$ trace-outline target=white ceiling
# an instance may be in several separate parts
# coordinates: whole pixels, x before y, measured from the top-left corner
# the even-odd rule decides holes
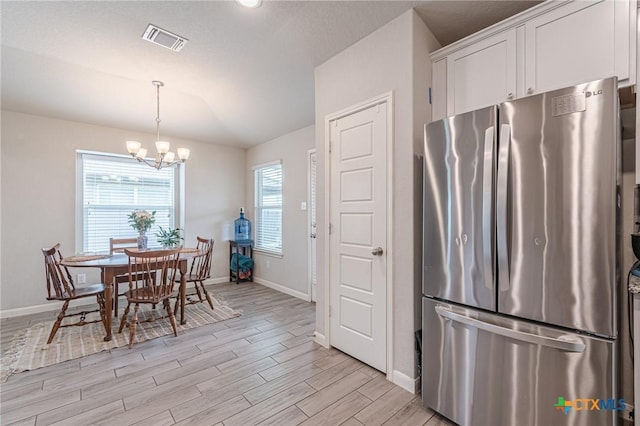
[[[2,109],[153,133],[155,129],[156,97],[152,80],[161,80],[166,84],[161,90],[161,133],[168,140],[172,136],[212,143],[249,147],[312,124],[314,120],[314,68],[407,10],[413,7],[441,43],[445,45],[534,5],[537,1],[267,1],[257,9],[242,8],[233,1],[2,1],[0,5],[1,21],[1,97]],[[149,22],[189,39],[182,51],[177,53],[142,40],[141,36]]]

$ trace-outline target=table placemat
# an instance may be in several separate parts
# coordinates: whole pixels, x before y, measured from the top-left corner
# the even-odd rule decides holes
[[[66,257],[63,259],[67,262],[79,262],[95,260],[108,258],[110,256],[105,254],[103,255],[81,255]]]

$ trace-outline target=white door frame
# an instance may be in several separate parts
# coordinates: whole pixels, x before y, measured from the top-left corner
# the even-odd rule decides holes
[[[312,181],[311,176],[311,170],[312,166],[311,161],[311,156],[316,153],[316,149],[314,148],[307,151],[307,187],[308,191],[307,198],[307,207],[308,251],[308,301],[312,301],[314,300],[312,292],[312,270],[311,266],[313,262],[316,262],[316,259],[312,257],[312,239],[309,233],[311,232],[312,216],[311,184]],[[316,181],[316,207],[317,205],[317,179]],[[316,227],[316,239],[317,237],[317,225]],[[317,210],[316,212],[316,221],[317,219]],[[317,176],[317,168],[316,170],[316,178]],[[316,166],[317,164],[317,158],[316,160]]]
[[[387,365],[386,379],[393,382],[393,344],[394,340],[393,317],[393,293],[392,289],[393,265],[393,235],[392,231],[393,217],[393,187],[392,182],[393,166],[393,92],[389,91],[380,95],[337,112],[325,116],[324,156],[325,160],[324,197],[324,214],[326,225],[322,231],[322,235],[325,243],[323,248],[325,263],[325,283],[323,291],[324,299],[324,310],[323,314],[324,320],[325,341],[327,347],[331,347],[331,330],[330,313],[331,291],[331,262],[330,247],[331,189],[330,122],[383,103],[387,103],[387,204],[387,267],[386,276],[387,290],[386,294],[387,300],[386,312],[387,340]]]

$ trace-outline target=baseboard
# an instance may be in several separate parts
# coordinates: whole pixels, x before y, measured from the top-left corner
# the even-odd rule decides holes
[[[229,278],[229,276],[222,276],[224,277],[220,277],[210,278],[204,281],[205,285],[214,284],[227,283],[231,282]]]
[[[9,309],[0,311],[0,318],[7,318],[53,311],[57,311],[61,308],[62,304],[61,302],[55,302],[53,303],[48,303],[44,304],[12,309]],[[205,285],[224,283],[230,282],[228,276],[223,277],[217,277],[208,279],[205,281]],[[77,305],[80,306],[92,306],[89,304],[85,305]],[[188,287],[192,287],[193,284],[188,285]]]
[[[419,382],[419,378],[412,378],[394,369],[393,374],[392,382],[397,385],[404,389],[413,394],[417,394],[419,389],[418,390]]]
[[[309,298],[307,294],[289,288],[269,281],[255,276],[254,281],[255,283],[260,284],[273,289],[289,295],[309,302]]]
[[[11,309],[0,311],[0,319],[9,318],[46,312],[59,312],[63,304],[61,301],[56,301],[51,303],[31,306],[27,307]],[[71,302],[68,309],[76,309],[80,308],[90,310],[98,309],[94,299],[91,303],[77,304],[79,300],[86,301],[88,299],[81,299]],[[126,299],[124,296],[120,296],[119,303],[123,303],[126,307]],[[56,319],[53,316],[52,319]]]
[[[326,348],[329,348],[328,342],[327,341],[326,336],[316,331],[314,333],[314,342]]]
[[[62,306],[62,302],[53,302],[55,303],[50,303],[19,308],[11,309],[4,310],[0,311],[0,319],[9,318],[21,316],[25,315],[36,314],[40,313],[47,312],[59,311]],[[80,306],[91,306],[89,305],[77,305]],[[71,306],[75,308],[77,306],[73,305]]]

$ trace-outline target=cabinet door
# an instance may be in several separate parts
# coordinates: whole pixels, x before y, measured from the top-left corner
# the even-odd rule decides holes
[[[600,1],[578,1],[568,3],[530,21],[526,24],[525,47],[525,93],[518,93],[519,97],[613,76],[617,76],[622,85],[631,84],[635,78],[631,73],[635,69],[630,58],[631,39],[634,35],[631,31],[631,23],[635,21],[635,16],[631,16],[631,7],[636,1],[624,0],[602,0]]]
[[[447,109],[448,115],[454,115],[492,105],[500,103],[513,98],[516,90],[516,30],[512,29],[492,36],[451,54],[447,59]]]

